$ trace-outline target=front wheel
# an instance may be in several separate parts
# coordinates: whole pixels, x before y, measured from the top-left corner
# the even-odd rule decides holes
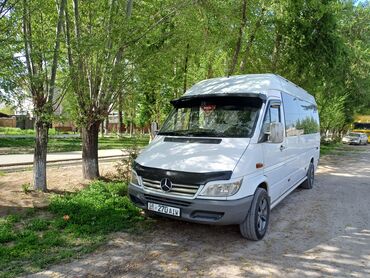
[[[245,238],[256,241],[262,239],[265,235],[267,231],[269,221],[270,209],[270,204],[268,195],[265,189],[261,188],[257,188],[256,193],[255,191],[254,197],[250,209],[246,218],[239,226],[241,235]]]
[[[301,184],[302,189],[303,188],[306,189],[311,189],[313,188],[314,180],[314,166],[313,162],[310,162],[309,168],[308,168],[306,177],[308,178]]]

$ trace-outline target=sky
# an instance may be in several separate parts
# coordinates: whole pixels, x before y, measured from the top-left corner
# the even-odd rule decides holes
[[[363,4],[364,3],[368,2],[368,0],[356,0],[358,1],[354,1],[355,5]]]

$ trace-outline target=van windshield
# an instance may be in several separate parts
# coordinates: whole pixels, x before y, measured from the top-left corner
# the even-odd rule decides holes
[[[262,102],[259,98],[243,97],[220,97],[214,98],[191,99],[176,105],[168,117],[158,135],[192,136],[197,137],[252,137]]]

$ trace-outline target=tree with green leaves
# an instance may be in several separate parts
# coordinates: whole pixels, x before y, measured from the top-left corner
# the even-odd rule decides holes
[[[60,54],[60,46],[64,9],[66,4],[66,0],[57,1],[57,6],[55,2],[47,1],[33,0],[31,1],[23,0],[16,3],[8,3],[7,8],[2,7],[2,25],[6,30],[5,35],[7,42],[5,50],[0,51],[2,55],[7,56],[5,70],[9,71],[1,79],[1,85],[3,90],[11,95],[15,93],[24,92],[31,97],[33,105],[33,112],[35,119],[35,128],[36,132],[34,156],[34,189],[45,191],[47,189],[46,168],[47,145],[48,139],[48,131],[51,126],[53,113],[53,107],[55,100],[55,92],[57,76],[58,62]],[[4,15],[4,9],[7,9]]]

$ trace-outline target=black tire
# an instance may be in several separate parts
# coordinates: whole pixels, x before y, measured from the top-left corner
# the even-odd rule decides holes
[[[310,162],[309,168],[308,168],[306,176],[307,178],[301,185],[300,187],[306,189],[312,189],[314,184],[314,167],[313,162]]]
[[[270,200],[267,193],[265,189],[261,188],[257,188],[249,211],[246,218],[239,226],[241,235],[245,238],[254,241],[261,240],[266,234],[269,222],[270,208]]]

